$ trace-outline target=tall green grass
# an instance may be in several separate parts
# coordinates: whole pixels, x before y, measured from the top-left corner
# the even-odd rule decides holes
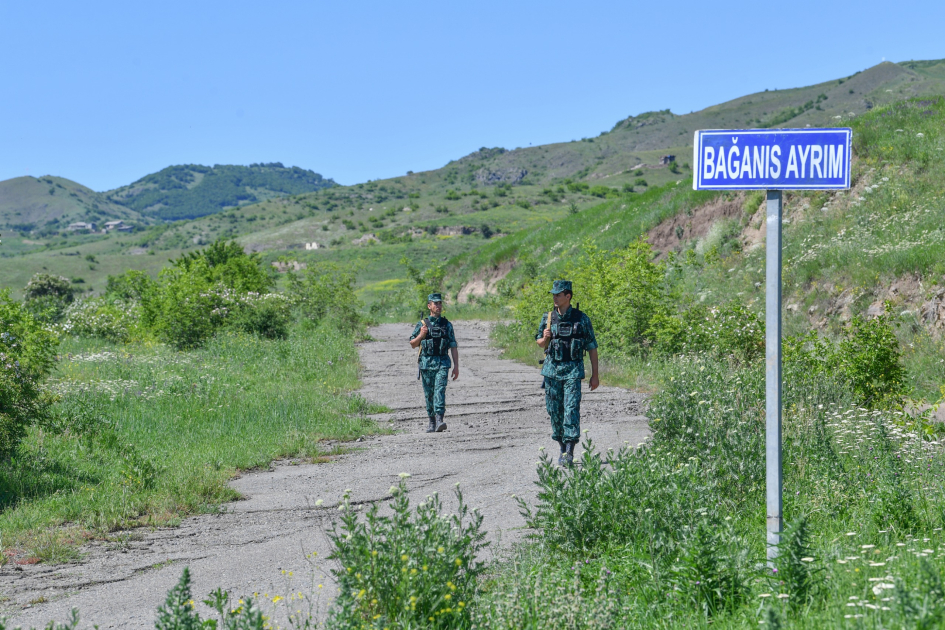
[[[494,585],[478,599],[473,620],[481,628],[544,628],[564,619],[574,628],[755,627],[770,620],[791,628],[871,627],[937,627],[945,621],[945,593],[940,589],[945,567],[945,461],[940,444],[924,441],[904,415],[859,409],[844,384],[787,367],[784,430],[784,512],[788,523],[774,571],[765,562],[764,374],[759,365],[739,369],[710,357],[678,358],[665,367],[663,388],[654,398],[648,413],[655,435],[644,445],[586,446],[580,466],[569,472],[554,466],[545,454],[538,468],[540,490],[535,504],[521,504],[534,531],[534,541],[506,563],[494,567]]]
[[[236,498],[236,492],[225,484],[237,470],[268,466],[273,459],[288,457],[315,459],[328,453],[318,442],[325,439],[349,439],[378,429],[363,416],[373,410],[362,398],[348,394],[359,385],[359,360],[352,337],[327,326],[314,329],[300,325],[286,341],[268,341],[245,335],[219,334],[202,350],[176,353],[163,346],[111,344],[84,340],[67,340],[61,345],[62,360],[49,386],[61,396],[58,426],[33,427],[15,460],[3,463],[0,469],[0,528],[5,546],[14,548],[13,556],[52,559],[64,546],[50,543],[44,531],[53,526],[67,524],[56,540],[78,542],[86,536],[137,525],[174,523],[183,515],[214,510],[223,502]]]

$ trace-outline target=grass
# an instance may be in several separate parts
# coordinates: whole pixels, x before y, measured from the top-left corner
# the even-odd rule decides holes
[[[895,413],[860,409],[840,384],[815,381],[788,368],[784,426],[785,516],[789,525],[775,573],[765,568],[763,373],[759,365],[738,368],[701,357],[676,358],[664,366],[662,384],[648,411],[655,435],[642,450],[630,445],[599,451],[586,443],[581,467],[562,473],[545,455],[539,467],[539,498],[529,509],[535,540],[492,568],[492,578],[476,603],[473,615],[478,628],[544,627],[567,620],[570,628],[754,627],[770,619],[791,628],[845,628],[857,618],[868,627],[934,627],[945,618],[945,595],[940,586],[945,557],[943,526],[945,462],[940,445],[925,442]]]
[[[325,454],[321,439],[352,439],[379,429],[363,416],[376,410],[350,391],[358,387],[359,363],[352,338],[323,327],[315,330],[299,327],[287,341],[266,341],[247,336],[219,335],[203,350],[178,354],[162,346],[135,345],[119,346],[93,341],[66,341],[61,349],[63,358],[50,386],[63,397],[57,408],[61,419],[59,426],[32,429],[16,460],[3,464],[0,474],[0,526],[8,552],[20,560],[31,558],[56,561],[70,557],[72,547],[90,535],[133,526],[173,524],[185,515],[214,510],[237,495],[226,483],[238,471],[268,466],[275,458],[317,458]]]

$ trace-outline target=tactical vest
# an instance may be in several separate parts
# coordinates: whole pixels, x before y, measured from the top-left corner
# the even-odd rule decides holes
[[[547,350],[548,357],[555,361],[578,361],[583,359],[586,343],[587,331],[581,323],[581,312],[573,307],[567,317],[563,318],[556,311],[552,309],[549,323],[552,333],[552,338]]]
[[[427,336],[420,342],[421,354],[425,356],[443,356],[447,355],[449,348],[449,337],[448,320],[441,316],[438,320],[436,324],[432,324],[429,317],[423,320],[428,329]]]

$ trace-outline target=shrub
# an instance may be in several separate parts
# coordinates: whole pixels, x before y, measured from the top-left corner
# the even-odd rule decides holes
[[[108,297],[120,300],[142,302],[148,299],[155,287],[155,283],[144,271],[130,270],[118,276],[108,276],[105,293]]]
[[[185,254],[178,259],[171,261],[173,266],[188,273],[199,275],[210,284],[219,283],[228,288],[241,292],[263,293],[273,285],[272,279],[262,268],[258,254],[246,254],[242,246],[234,241],[228,242],[218,240],[205,249]]]
[[[687,528],[678,562],[672,568],[673,584],[691,604],[707,616],[712,616],[724,611],[733,611],[744,603],[749,593],[749,575],[746,546],[735,533],[729,521],[722,520],[711,524],[708,518],[704,516],[692,527]]]
[[[436,266],[430,268],[423,272],[421,272],[416,268],[412,264],[406,257],[402,257],[400,263],[405,266],[409,275],[415,286],[415,291],[414,314],[420,317],[424,317],[428,312],[426,308],[428,294],[438,292],[442,293],[443,282],[445,273],[442,267]]]
[[[24,290],[24,302],[27,309],[34,317],[44,322],[56,322],[60,320],[67,306],[73,301],[75,290],[69,280],[61,276],[56,276],[44,273],[37,273],[30,279]]]
[[[481,515],[475,511],[470,512],[457,486],[456,493],[458,504],[457,513],[449,517],[443,514],[439,497],[434,494],[411,510],[404,479],[392,489],[391,516],[381,516],[376,503],[369,508],[361,520],[346,493],[342,506],[341,526],[332,532],[333,556],[341,565],[333,572],[340,588],[328,622],[328,627],[343,628],[359,627],[452,628],[468,626],[472,604],[484,566],[476,557],[486,546]]]
[[[224,303],[225,289],[216,290],[207,277],[210,273],[204,260],[195,260],[186,267],[178,266],[163,269],[158,277],[160,287],[144,311],[144,323],[152,329],[160,340],[178,349],[190,349],[202,346],[222,324],[227,313]]]
[[[75,301],[64,312],[61,327],[63,332],[79,337],[99,338],[117,342],[126,342],[142,336],[143,332],[140,326],[141,307],[135,302],[103,297]]]
[[[617,191],[614,189],[607,186],[601,185],[597,185],[589,189],[589,194],[600,198],[605,198],[609,196],[613,196]]]
[[[43,383],[55,364],[58,341],[54,335],[47,330],[24,308],[11,299],[8,290],[0,290],[0,368],[0,459],[6,459],[15,451],[28,426],[48,419],[52,396],[43,389]]]
[[[656,348],[664,354],[687,353],[708,353],[718,357],[732,357],[741,363],[750,363],[762,357],[765,351],[764,323],[760,316],[740,302],[735,301],[711,308],[695,305],[677,316],[661,312],[653,320],[649,332],[656,341]]]
[[[609,348],[609,352],[632,353],[653,344],[649,334],[651,319],[666,308],[665,265],[652,261],[652,247],[644,240],[638,240],[624,248],[612,251],[602,250],[591,244],[585,245],[584,254],[569,265],[562,276],[572,280],[575,288],[574,300],[591,317],[600,344]],[[520,299],[514,307],[517,328],[521,333],[537,330],[541,315],[552,308],[546,280],[537,279],[523,288]]]
[[[240,598],[238,602],[230,602],[230,594],[218,589],[202,602],[214,609],[218,615],[219,619],[201,620],[194,606],[189,568],[185,567],[178,584],[169,591],[163,605],[158,608],[155,623],[156,630],[199,630],[203,628],[212,628],[220,630],[261,630],[270,627],[262,611],[251,597]]]
[[[26,285],[24,299],[28,301],[48,296],[53,296],[67,303],[72,301],[74,289],[68,279],[61,276],[56,276],[44,273],[36,273]]]
[[[784,360],[794,362],[815,374],[838,374],[847,381],[861,403],[872,408],[901,404],[908,391],[906,371],[902,364],[901,350],[890,318],[885,315],[868,321],[856,315],[842,332],[840,338],[834,341],[820,336],[814,331],[799,337],[786,337],[784,345]]]
[[[128,281],[134,291],[143,291],[147,295],[142,305],[142,323],[153,331],[158,338],[178,349],[189,349],[202,346],[214,333],[229,322],[238,329],[264,336],[284,337],[288,324],[288,310],[278,298],[266,293],[273,280],[262,270],[258,255],[247,255],[238,243],[218,241],[204,250],[187,254],[172,262],[172,266],[162,269],[156,284],[152,286],[138,277]],[[125,286],[116,282],[115,287]]]
[[[788,603],[793,611],[797,611],[812,602],[822,585],[822,570],[815,562],[814,553],[810,539],[810,525],[806,517],[802,517],[795,522],[790,524],[782,534],[775,563],[777,571],[774,577],[784,591],[790,595]]]
[[[251,293],[239,295],[237,301],[227,319],[227,325],[238,331],[268,339],[284,339],[288,337],[288,331],[291,321],[290,302],[281,294],[272,293],[266,294],[259,294]]]
[[[320,262],[310,266],[299,273],[293,272],[288,275],[287,296],[302,317],[314,323],[318,323],[326,319],[333,320],[342,330],[353,331],[361,325],[360,309],[362,305],[355,292],[356,276],[350,266],[329,262]]]
[[[573,193],[582,193],[588,191],[590,187],[586,182],[567,182],[566,185],[568,190]]]

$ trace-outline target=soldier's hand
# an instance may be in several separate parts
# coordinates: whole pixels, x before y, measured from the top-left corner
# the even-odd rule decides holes
[[[550,327],[546,327],[543,333],[543,339],[551,339],[552,334],[551,333]]]
[[[459,370],[458,366],[455,366],[452,371],[452,380],[454,381],[458,379],[459,374]]]
[[[596,390],[599,386],[599,377],[595,374],[591,376],[590,383],[590,390],[592,391]]]
[[[428,327],[427,329],[426,325],[422,325],[419,334],[416,336],[421,339],[425,338],[428,332]]]

